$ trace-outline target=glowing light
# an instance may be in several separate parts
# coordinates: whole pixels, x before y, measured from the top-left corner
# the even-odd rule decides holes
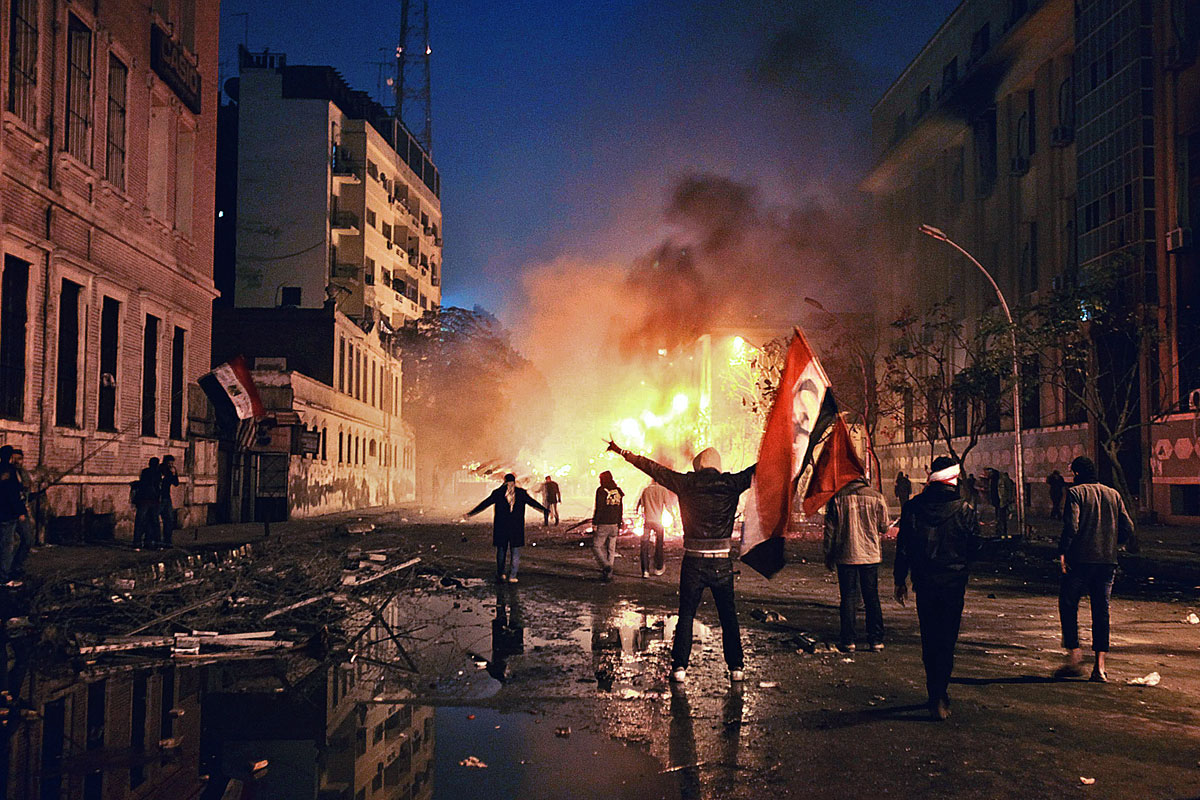
[[[426,51],[426,55],[430,55],[432,51],[430,46],[428,45],[427,44]]]
[[[667,355],[667,351],[665,348],[661,348],[657,351],[659,356],[665,357]]]
[[[685,413],[689,407],[690,401],[687,395],[681,392],[676,394],[672,401],[672,410],[673,414],[677,415]]]
[[[669,510],[664,509],[662,516],[663,527],[667,529],[674,527],[674,518]]]

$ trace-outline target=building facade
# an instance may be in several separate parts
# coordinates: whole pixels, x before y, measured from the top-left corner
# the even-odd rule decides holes
[[[1196,384],[1195,368],[1178,345],[1192,321],[1185,297],[1195,292],[1182,228],[1188,228],[1186,213],[1170,207],[1188,194],[1180,176],[1197,103],[1189,51],[1196,37],[1193,4],[1182,2],[1069,2],[1062,0],[966,0],[953,13],[872,110],[874,165],[862,186],[875,197],[886,229],[884,238],[897,263],[896,286],[915,307],[953,296],[958,316],[967,323],[995,310],[994,290],[953,248],[917,232],[921,223],[939,227],[986,265],[1011,306],[1033,305],[1085,267],[1099,262],[1124,264],[1130,286],[1150,316],[1157,312],[1166,348],[1157,361],[1140,363],[1139,413],[1148,424],[1179,403]],[[1040,387],[1021,403],[1026,495],[1034,510],[1049,508],[1044,476],[1082,454],[1097,455],[1096,421],[1065,392],[1038,380],[1055,353],[1045,353],[1022,368],[1022,383]],[[1124,442],[1119,459],[1143,511],[1176,518],[1187,503],[1178,490],[1159,489],[1161,465],[1153,447],[1162,425],[1147,424]],[[877,447],[885,477],[901,469],[919,474],[929,459],[929,442],[915,442],[912,422],[883,430]],[[969,463],[972,473],[990,467],[1012,472],[1012,405],[1002,400]]]
[[[49,486],[41,509],[50,539],[82,534],[102,536],[132,525],[128,485],[150,457],[173,453],[181,464],[183,523],[203,522],[215,494],[215,442],[193,435],[207,407],[194,381],[210,368],[215,150],[218,4],[180,0],[71,2],[67,0],[14,0],[4,6],[0,47],[4,123],[0,128],[0,245],[4,253],[0,286],[0,433],[5,443],[21,447],[38,483]]]

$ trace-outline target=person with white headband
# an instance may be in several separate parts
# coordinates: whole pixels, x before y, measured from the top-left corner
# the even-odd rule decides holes
[[[923,491],[903,505],[900,518],[894,572],[896,600],[903,606],[908,596],[907,578],[911,571],[915,593],[930,713],[934,720],[944,720],[949,716],[950,702],[948,690],[962,615],[970,561],[978,548],[979,524],[975,506],[960,497],[957,488],[961,467],[956,459],[939,455],[932,463],[927,483]]]

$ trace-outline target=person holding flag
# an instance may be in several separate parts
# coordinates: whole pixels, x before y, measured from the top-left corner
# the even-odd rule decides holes
[[[732,684],[744,681],[744,658],[736,609],[731,544],[732,531],[741,494],[749,488],[755,471],[754,465],[735,473],[722,472],[720,454],[715,448],[707,448],[694,458],[692,472],[679,473],[642,456],[626,451],[610,439],[607,450],[617,454],[677,496],[684,535],[684,555],[680,570],[679,615],[672,647],[672,681],[676,684],[685,682],[693,641],[693,621],[705,588],[711,590],[720,621],[724,656]]]
[[[894,568],[895,598],[903,606],[908,596],[907,577],[912,574],[921,639],[930,713],[934,720],[943,721],[949,716],[950,700],[947,690],[954,664],[954,652],[960,628],[970,563],[979,545],[979,522],[975,507],[960,497],[957,487],[961,466],[956,460],[947,456],[938,456],[932,463],[927,484],[922,492],[904,504],[901,511]]]

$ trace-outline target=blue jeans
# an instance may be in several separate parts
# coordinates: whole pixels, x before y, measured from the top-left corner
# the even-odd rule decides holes
[[[619,526],[615,524],[599,524],[594,526],[593,552],[597,562],[606,576],[612,573],[614,569],[614,563],[617,550],[617,540],[619,533]]]
[[[520,547],[505,545],[496,547],[497,571],[497,575],[502,575],[506,574],[510,577],[515,578],[518,572],[520,556]],[[511,554],[511,569],[506,571],[505,567],[508,560],[508,554]]]
[[[837,570],[840,600],[840,644],[847,645],[854,643],[857,602],[860,590],[865,609],[867,636],[871,643],[882,643],[884,636],[883,618],[878,593],[878,564],[845,565],[837,564]]]
[[[1079,647],[1078,627],[1078,605],[1085,592],[1090,598],[1092,625],[1092,649],[1096,652],[1108,652],[1110,643],[1109,603],[1114,580],[1115,566],[1106,564],[1078,564],[1068,566],[1067,572],[1063,575],[1060,590],[1059,606],[1062,629],[1062,641],[1064,649],[1075,649]]]
[[[652,569],[662,570],[664,566],[664,526],[660,523],[646,523],[644,527],[640,550],[641,568],[644,573]]]
[[[680,596],[679,619],[675,630],[672,652],[673,668],[688,667],[693,641],[693,622],[705,588],[711,590],[722,630],[722,641],[725,660],[729,669],[743,669],[744,659],[735,605],[733,565],[730,557],[704,558],[685,555],[681,564],[679,592]]]

